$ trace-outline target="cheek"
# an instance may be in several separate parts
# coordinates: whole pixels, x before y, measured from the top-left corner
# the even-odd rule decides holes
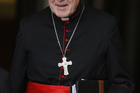
[[[54,3],[55,0],[48,0],[49,3]]]
[[[69,3],[71,3],[75,2],[75,0],[68,0]]]
[[[54,4],[55,0],[48,0],[48,2],[51,8],[54,8]]]

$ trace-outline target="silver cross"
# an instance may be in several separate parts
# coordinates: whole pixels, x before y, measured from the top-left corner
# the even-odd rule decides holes
[[[72,65],[72,61],[67,61],[67,58],[65,57],[62,58],[63,62],[62,63],[58,63],[58,67],[64,67],[64,75],[69,75],[68,69],[68,65]]]

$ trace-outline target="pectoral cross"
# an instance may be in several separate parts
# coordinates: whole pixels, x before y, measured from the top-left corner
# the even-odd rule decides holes
[[[67,61],[67,58],[65,57],[62,58],[63,62],[62,63],[58,63],[58,67],[64,67],[64,75],[69,75],[68,69],[68,65],[72,65],[72,61]]]

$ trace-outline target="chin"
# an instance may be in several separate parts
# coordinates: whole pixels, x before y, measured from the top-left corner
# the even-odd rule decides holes
[[[57,12],[56,15],[57,16],[61,18],[68,17],[70,14],[66,12]]]
[[[55,10],[54,8],[55,12],[54,10],[55,13],[57,16],[63,18],[64,17],[68,17],[69,16],[71,12],[71,8],[67,6],[65,7],[55,7]]]
[[[68,17],[68,15],[61,14],[57,14],[57,16],[61,18]]]

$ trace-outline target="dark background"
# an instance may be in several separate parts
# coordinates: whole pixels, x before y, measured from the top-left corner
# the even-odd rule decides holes
[[[140,81],[139,80],[139,67],[138,63],[140,62],[140,41],[139,43],[140,37],[139,38],[140,32],[140,0],[87,0],[87,2],[89,5],[99,9],[105,11],[114,16],[115,16],[117,21],[118,21],[118,25],[120,29],[121,35],[123,39],[125,47],[126,55],[128,56],[128,60],[130,68],[131,73],[134,78],[135,85],[135,93],[139,93],[138,89],[139,87],[138,85]],[[7,72],[11,71],[10,70],[11,63],[13,52],[15,46],[15,42],[16,34],[18,30],[18,24],[21,18],[25,17],[23,16],[28,16],[35,12],[39,11],[45,7],[46,7],[46,3],[44,3],[48,0],[13,0],[13,2],[12,3],[8,3],[12,0],[6,0],[8,2],[1,2],[5,0],[1,0],[0,1],[0,67],[4,69]],[[0,77],[2,77],[4,75],[0,73]]]

